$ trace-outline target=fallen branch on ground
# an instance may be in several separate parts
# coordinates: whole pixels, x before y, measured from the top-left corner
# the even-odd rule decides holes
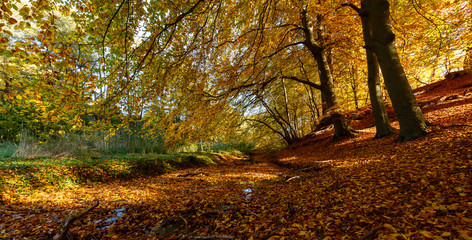
[[[176,177],[191,177],[200,175],[205,176],[210,176],[206,173],[202,172],[198,172],[196,173],[190,173],[184,174],[180,174]]]
[[[100,204],[98,200],[96,200],[98,201],[86,210],[82,212],[77,215],[69,217],[69,218],[65,224],[64,223],[60,234],[56,234],[53,239],[54,240],[65,240],[69,231],[69,229],[73,223],[75,221],[81,218],[87,214]]]
[[[293,176],[295,177],[291,177],[286,180],[286,182],[289,182],[297,179],[301,179],[301,176]]]
[[[257,217],[260,218],[260,216],[259,215],[255,213],[251,210],[249,208],[245,207],[246,210]]]
[[[472,127],[472,125],[466,124],[455,124],[449,125],[445,126],[447,125],[435,124],[430,122],[426,122],[427,126],[437,126],[441,128],[445,128],[458,127]]]

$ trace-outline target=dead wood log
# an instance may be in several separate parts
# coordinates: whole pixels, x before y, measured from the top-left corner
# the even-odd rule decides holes
[[[63,240],[67,239],[67,235],[72,224],[77,220],[83,217],[99,205],[99,201],[97,200],[98,201],[86,210],[74,216],[69,217],[69,218],[65,224],[64,223],[60,234],[56,234],[53,238],[53,240]]]

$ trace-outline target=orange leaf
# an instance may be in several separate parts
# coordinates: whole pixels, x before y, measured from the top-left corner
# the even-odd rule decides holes
[[[17,23],[17,20],[13,18],[9,18],[8,22],[10,22],[8,23],[12,25]]]

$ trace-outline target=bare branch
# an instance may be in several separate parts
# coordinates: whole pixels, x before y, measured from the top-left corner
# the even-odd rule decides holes
[[[343,7],[347,6],[351,8],[357,12],[359,14],[361,14],[361,9],[355,5],[351,3],[345,3],[341,4],[341,7]]]
[[[98,201],[86,210],[82,212],[75,216],[71,216],[63,226],[63,227],[60,234],[53,237],[55,238],[52,239],[57,240],[65,240],[69,231],[69,229],[73,223],[75,221],[81,218],[87,214],[99,205],[99,201],[97,200]]]
[[[275,133],[279,135],[285,140],[286,140],[286,136],[284,136],[284,134],[278,131],[271,126],[267,123],[261,120],[255,119],[244,119],[247,121],[252,121],[257,122],[264,125],[265,126]]]
[[[308,85],[316,89],[321,90],[322,90],[322,89],[321,85],[311,82],[308,80],[301,79],[295,76],[287,76],[283,75],[285,76],[281,76],[281,78],[292,80]]]
[[[289,44],[277,50],[269,55],[268,55],[263,58],[270,58],[277,54],[281,51],[287,48],[299,45],[306,44],[303,42],[294,42],[296,43]]]

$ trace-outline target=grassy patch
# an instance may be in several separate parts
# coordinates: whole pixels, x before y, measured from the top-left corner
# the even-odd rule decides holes
[[[10,142],[0,142],[0,159],[7,158],[8,158],[12,157],[15,152],[15,151],[17,147],[14,143]]]
[[[208,153],[181,153],[172,155],[154,154],[136,154],[116,155],[110,158],[92,159],[60,159],[42,158],[30,159],[12,158],[0,160],[0,188],[18,192],[28,191],[29,189],[43,187],[54,186],[54,188],[65,188],[80,184],[85,184],[93,182],[98,182],[111,181],[117,179],[129,179],[142,176],[159,175],[172,170],[203,166],[209,165],[217,163],[219,158],[216,154]]]

